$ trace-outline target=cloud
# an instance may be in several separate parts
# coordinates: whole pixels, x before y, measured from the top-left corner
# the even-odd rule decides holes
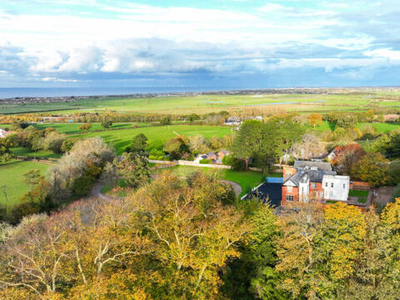
[[[62,1],[37,0],[33,1],[22,0],[20,4],[53,9],[55,13],[44,13],[33,10],[31,14],[12,6],[18,13],[10,13],[11,8],[7,7],[0,12],[0,73],[2,77],[8,76],[8,80],[73,83],[108,80],[163,80],[168,83],[171,78],[196,82],[196,76],[208,80],[219,78],[245,78],[258,73],[260,78],[277,77],[284,83],[289,71],[319,74],[342,80],[348,75],[350,80],[358,77],[353,74],[372,74],[363,78],[369,78],[386,68],[398,68],[400,58],[400,22],[398,18],[400,11],[394,0],[370,1],[337,1],[333,4],[326,1],[275,1],[259,6],[250,1],[229,6],[229,2],[234,0],[225,1],[221,7],[203,8],[136,4],[129,1],[119,1],[111,5],[109,1],[84,0]],[[13,1],[4,0],[11,6]]]

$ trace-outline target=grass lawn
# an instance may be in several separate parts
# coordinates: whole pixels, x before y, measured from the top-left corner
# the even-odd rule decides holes
[[[5,196],[3,192],[3,188],[0,189],[0,203],[3,204],[14,205],[19,203],[19,199],[23,196],[23,194],[29,191],[28,185],[22,182],[23,174],[33,169],[40,169],[41,175],[45,175],[45,173],[50,166],[49,165],[36,162],[22,161],[13,160],[6,163],[7,164],[0,165],[0,185],[1,187],[5,185],[8,198],[8,203],[6,203]]]
[[[221,137],[227,134],[231,133],[231,128],[219,126],[181,125],[172,125],[170,126],[164,126],[150,127],[136,128],[121,130],[97,132],[76,135],[74,136],[82,138],[101,137],[108,143],[111,143],[116,149],[118,154],[122,154],[126,147],[129,146],[134,136],[140,133],[147,135],[149,145],[148,150],[156,148],[158,149],[162,149],[164,144],[167,140],[180,134],[187,136],[202,135],[208,138],[215,136]]]
[[[39,151],[36,152],[27,148],[21,147],[15,147],[10,149],[12,150],[12,151],[15,156],[24,156],[28,157],[45,158],[59,158],[63,155],[55,153],[54,153],[51,151],[47,151],[43,150]]]
[[[228,169],[217,169],[201,167],[185,166],[176,166],[169,168],[156,170],[153,172],[161,172],[165,170],[170,170],[176,175],[181,177],[185,177],[190,174],[194,172],[204,172],[209,174],[215,172],[222,180],[226,180],[235,182],[239,184],[242,188],[242,192],[240,196],[245,195],[249,190],[265,180],[265,176],[261,172],[249,171],[236,171]]]
[[[367,203],[368,198],[369,194],[369,191],[361,190],[350,190],[349,193],[349,197],[357,197],[357,202],[360,203]]]
[[[369,191],[361,190],[350,190],[349,192],[349,196],[352,197],[368,197],[369,193]]]

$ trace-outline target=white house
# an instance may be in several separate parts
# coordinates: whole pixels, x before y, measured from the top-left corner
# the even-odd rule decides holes
[[[322,187],[324,191],[324,198],[327,200],[332,200],[347,201],[349,193],[350,177],[348,176],[328,175],[324,175],[323,178],[322,183]]]
[[[0,138],[4,138],[9,132],[5,130],[1,129],[0,130]]]

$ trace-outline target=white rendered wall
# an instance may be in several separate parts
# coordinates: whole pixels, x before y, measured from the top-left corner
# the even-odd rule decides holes
[[[347,201],[349,192],[350,177],[346,176],[328,175],[324,175],[322,183],[322,185],[324,192],[324,198],[327,200],[334,200]]]

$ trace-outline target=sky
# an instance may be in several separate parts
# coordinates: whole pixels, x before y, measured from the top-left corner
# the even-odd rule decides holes
[[[151,1],[105,0],[0,0],[0,87],[173,87],[229,89],[258,88],[354,86],[400,86],[400,6],[397,0],[280,0],[272,1],[250,0],[155,0]]]

